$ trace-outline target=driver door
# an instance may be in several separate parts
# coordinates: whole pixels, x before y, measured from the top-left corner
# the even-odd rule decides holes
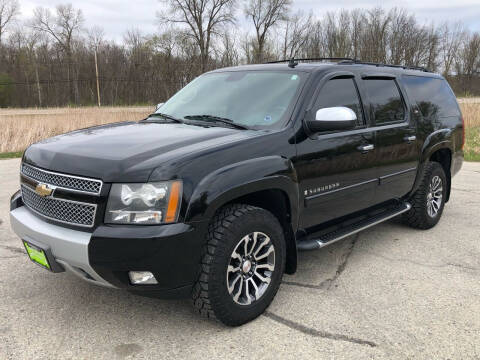
[[[361,100],[354,76],[332,77],[322,84],[314,104],[313,113],[322,108],[342,106],[352,109],[357,117],[357,124],[354,129],[343,131],[325,132],[308,137],[302,141],[297,142],[297,158],[295,163],[304,205],[300,219],[300,226],[305,229],[361,210],[373,205],[375,189],[377,182],[375,164],[374,132],[367,127]]]

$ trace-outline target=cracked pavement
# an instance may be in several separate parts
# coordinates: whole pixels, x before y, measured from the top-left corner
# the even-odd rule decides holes
[[[453,180],[452,196],[437,227],[428,231],[411,230],[396,219],[367,230],[318,251],[300,253],[298,271],[294,276],[285,276],[276,298],[265,314],[254,321],[239,328],[227,328],[218,323],[198,317],[193,311],[188,300],[161,300],[138,297],[121,291],[98,287],[85,283],[66,273],[54,275],[34,265],[27,258],[21,242],[11,231],[8,216],[8,198],[18,187],[19,160],[1,160],[0,165],[0,329],[0,359],[74,359],[244,358],[275,359],[279,358],[356,359],[480,359],[480,163],[465,163],[463,169]]]

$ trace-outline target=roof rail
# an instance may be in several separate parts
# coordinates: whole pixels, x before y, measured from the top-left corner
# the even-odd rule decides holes
[[[266,62],[267,64],[284,63],[288,63],[288,66],[294,68],[299,62],[318,61],[336,61],[340,64],[353,64],[370,65],[378,67],[386,67],[399,68],[407,70],[417,70],[425,72],[431,72],[430,70],[424,67],[416,66],[397,65],[380,63],[363,61],[354,58],[342,57],[321,57],[317,58],[295,58],[273,61]]]
[[[424,67],[416,66],[402,65],[386,64],[384,63],[368,62],[355,59],[354,60],[350,60],[340,61],[339,64],[355,64],[370,65],[378,67],[386,67],[399,68],[407,70],[417,70],[425,72],[431,72],[430,70]]]
[[[317,58],[294,58],[281,60],[273,61],[266,62],[266,64],[283,63],[287,62],[290,64],[289,65],[294,63],[292,62],[297,62],[318,61],[356,61],[356,59],[354,59],[346,57],[321,57]]]

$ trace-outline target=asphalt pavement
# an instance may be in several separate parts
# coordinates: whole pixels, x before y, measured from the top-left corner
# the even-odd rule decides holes
[[[200,318],[193,311],[189,300],[161,300],[139,297],[122,291],[98,287],[81,281],[69,273],[51,274],[30,262],[20,241],[9,227],[9,196],[18,188],[19,159],[0,161],[0,359],[174,359],[181,358],[204,359],[289,359],[480,359],[480,163],[465,163],[462,170],[453,180],[451,201],[446,205],[441,222],[433,229],[426,231],[413,230],[394,219],[320,250],[300,254],[298,272],[292,276],[286,276],[274,301],[266,313],[254,321],[239,328],[228,328],[216,322]]]

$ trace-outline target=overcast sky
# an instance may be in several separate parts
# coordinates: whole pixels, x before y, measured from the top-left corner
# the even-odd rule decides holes
[[[327,11],[334,11],[342,9],[365,8],[371,8],[377,6],[381,6],[387,9],[397,6],[405,8],[416,15],[417,19],[426,23],[439,23],[445,21],[461,21],[471,30],[480,31],[480,0],[404,0],[400,1],[389,0],[293,0],[293,9],[302,9],[308,11],[312,10],[315,16],[320,17]],[[103,27],[107,38],[118,40],[122,40],[122,35],[127,29],[138,28],[144,33],[152,33],[157,30],[155,13],[162,8],[161,3],[157,0],[72,0],[73,7],[82,9],[86,22],[86,28],[96,25]],[[34,0],[20,0],[21,10],[21,17],[25,19],[30,17],[34,8],[39,6],[53,8],[56,4],[69,2],[70,1]],[[245,23],[243,13],[238,12],[240,23]]]

